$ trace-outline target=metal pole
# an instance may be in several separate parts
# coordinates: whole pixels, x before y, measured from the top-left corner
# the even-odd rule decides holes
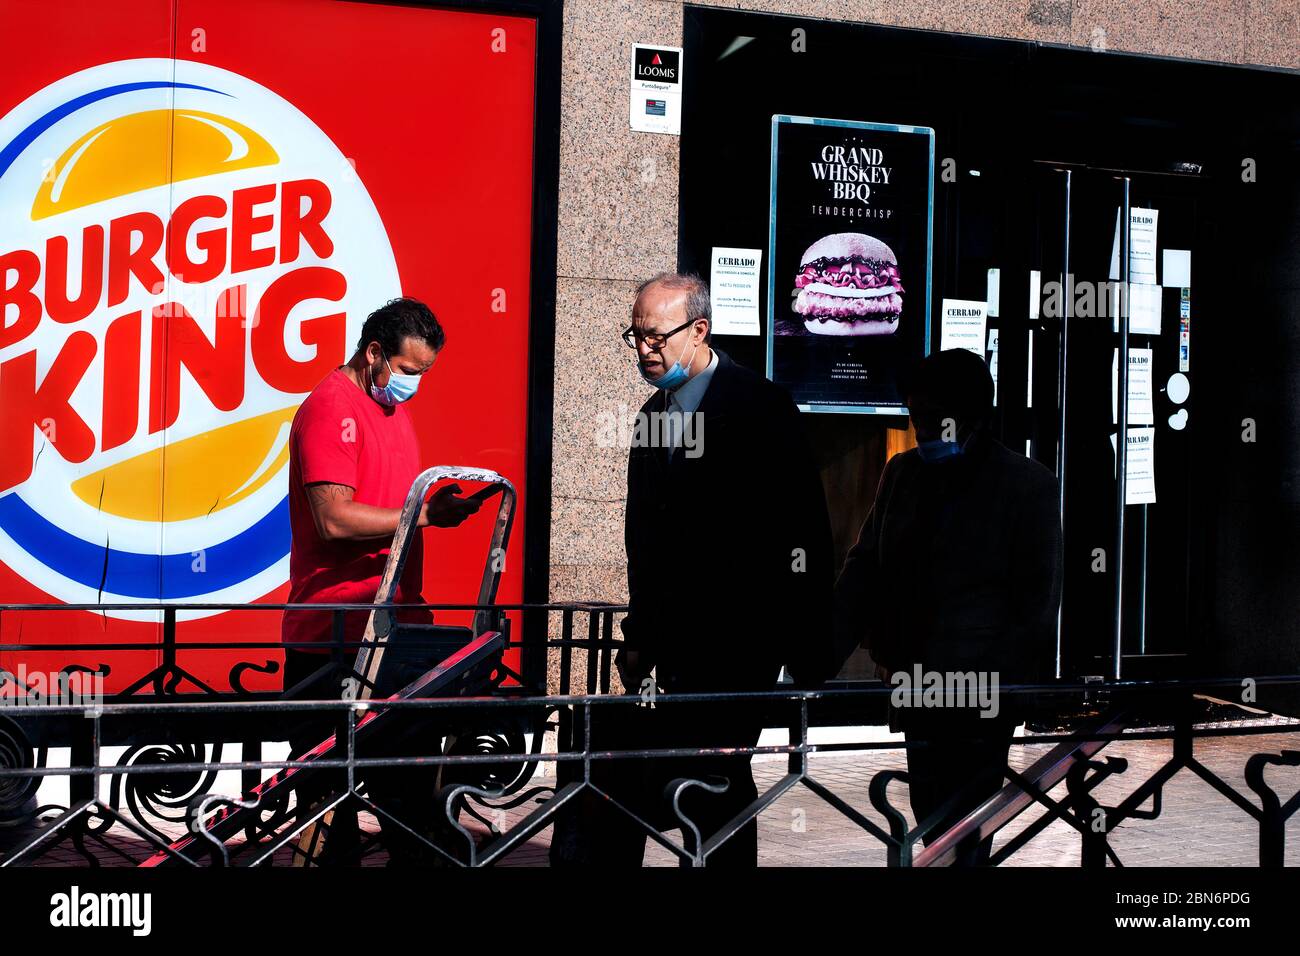
[[[1114,607],[1112,665],[1112,679],[1119,680],[1122,675],[1123,601],[1125,519],[1127,471],[1128,376],[1130,219],[1130,178],[1122,177],[1122,202],[1119,238],[1120,305],[1117,374],[1116,497],[1116,537],[1112,564],[1114,576]]]
[[[1138,597],[1139,605],[1139,653],[1146,654],[1146,648],[1147,590],[1148,516],[1148,506],[1144,503],[1141,507],[1142,533],[1141,570],[1141,585]]]
[[[1068,333],[1073,294],[1069,260],[1070,250],[1072,170],[1065,171],[1065,192],[1061,287],[1064,291],[1064,303],[1061,322],[1058,364],[1058,402],[1059,414],[1056,470],[1059,484],[1058,495],[1058,512],[1064,542],[1065,516],[1066,447],[1066,419],[1068,356]],[[1055,645],[1055,678],[1062,678],[1062,602],[1058,606]]]

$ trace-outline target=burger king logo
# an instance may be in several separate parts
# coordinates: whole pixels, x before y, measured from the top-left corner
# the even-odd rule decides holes
[[[246,602],[263,596],[287,580],[289,540],[286,487],[289,424],[301,400],[331,369],[345,361],[367,311],[401,291],[391,246],[373,202],[343,154],[310,119],[274,92],[236,73],[182,60],[136,59],[108,63],[68,76],[29,97],[0,121],[0,468],[0,559],[44,592],[68,603],[171,601]]]

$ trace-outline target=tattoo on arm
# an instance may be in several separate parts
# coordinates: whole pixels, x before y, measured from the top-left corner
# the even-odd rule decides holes
[[[342,484],[322,482],[307,485],[305,489],[308,497],[313,520],[321,537],[328,540],[334,536],[338,526],[335,513],[338,506],[353,499],[354,488]]]
[[[312,483],[305,488],[312,506],[317,508],[324,507],[339,501],[351,501],[355,490],[348,485],[329,483]]]
[[[319,482],[305,486],[314,522],[322,539],[357,541],[375,538],[391,538],[397,523],[398,509],[388,509],[354,502],[355,489],[351,486],[337,483]]]

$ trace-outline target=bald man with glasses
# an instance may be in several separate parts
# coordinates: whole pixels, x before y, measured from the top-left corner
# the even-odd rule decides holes
[[[625,541],[628,565],[629,612],[621,624],[625,642],[615,661],[625,689],[644,695],[774,690],[783,664],[801,684],[818,683],[834,674],[829,625],[833,574],[830,530],[821,480],[794,403],[782,388],[736,363],[711,343],[709,288],[697,275],[661,274],[639,285],[623,340],[635,352],[639,374],[654,390],[638,414],[646,420],[668,420],[672,427],[636,429],[629,453]],[[592,773],[615,798],[665,829],[675,825],[663,793],[670,779],[688,777],[726,786],[719,795],[692,786],[683,796],[683,809],[706,841],[757,797],[748,754],[670,759],[606,761]],[[763,716],[756,707],[728,701],[638,708],[601,708],[593,718],[593,742],[596,746],[673,748],[752,747],[758,742]],[[642,861],[646,834],[624,816],[594,802],[586,805],[588,837],[575,857],[553,861],[638,866]],[[757,864],[757,825],[746,824],[707,857],[706,864],[751,868]]]

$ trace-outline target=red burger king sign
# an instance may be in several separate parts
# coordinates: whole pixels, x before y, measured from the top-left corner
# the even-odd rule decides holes
[[[528,473],[537,19],[487,10],[333,0],[64,0],[7,9],[0,46],[0,670],[86,668],[106,673],[106,692],[165,685],[181,692],[229,687],[276,688],[280,614],[273,610],[211,613],[192,606],[175,611],[177,644],[218,641],[270,646],[160,652],[164,614],[157,610],[19,610],[24,605],[223,604],[241,608],[288,600],[287,428],[302,399],[355,349],[365,315],[395,295],[415,296],[433,307],[448,337],[434,372],[408,406],[423,464],[471,463],[512,477],[520,496],[499,598],[522,600]],[[464,602],[477,592],[490,516],[427,538],[423,593],[430,602]]]
[[[289,424],[300,401],[328,371],[346,360],[368,309],[402,291],[385,226],[353,166],[311,119],[270,89],[229,70],[183,60],[144,58],[107,63],[75,73],[36,92],[0,120],[0,208],[28,213],[5,228],[0,254],[0,448],[0,548],[7,563],[44,591],[65,602],[251,601],[285,581],[288,543],[284,475]]]

